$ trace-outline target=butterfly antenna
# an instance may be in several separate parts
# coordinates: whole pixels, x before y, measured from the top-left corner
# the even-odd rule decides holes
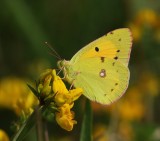
[[[58,59],[59,60],[61,58],[57,57],[54,53],[48,51],[48,55],[49,54],[54,57]]]
[[[60,60],[61,60],[61,57],[60,56],[51,45],[47,42],[44,43],[48,46],[47,47],[53,52],[48,54],[50,54]]]

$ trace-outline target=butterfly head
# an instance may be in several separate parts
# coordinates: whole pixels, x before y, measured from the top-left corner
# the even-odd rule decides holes
[[[63,60],[61,60],[57,62],[57,64],[58,68],[62,70],[66,69],[69,64],[69,61]]]
[[[69,66],[69,61],[68,61],[64,59],[65,60],[61,60],[57,62],[57,65],[59,69],[63,71],[63,72],[65,76],[67,71],[68,73],[68,71],[70,64]]]
[[[65,60],[61,60],[57,62],[57,65],[59,69],[63,71],[63,74],[66,80],[70,83],[72,83],[72,81],[73,81],[71,68],[70,61]]]

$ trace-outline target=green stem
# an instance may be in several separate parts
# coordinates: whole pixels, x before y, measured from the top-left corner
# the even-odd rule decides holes
[[[36,114],[37,110],[40,114],[42,113],[48,108],[49,104],[48,104],[44,106],[40,108],[41,107],[36,108],[38,109],[34,111],[26,121],[21,127],[14,137],[13,136],[13,141],[22,141],[26,136],[31,129],[35,126],[36,120]]]
[[[37,140],[39,141],[43,141],[44,138],[43,133],[43,127],[42,127],[43,125],[42,121],[43,123],[40,111],[37,109],[36,110],[36,116],[37,124],[36,122],[37,136]]]
[[[21,127],[14,137],[13,136],[13,141],[22,141],[30,130],[32,127],[33,129],[33,127],[35,124],[35,110],[31,115]]]
[[[49,136],[48,131],[47,124],[44,120],[44,135],[45,141],[49,141]]]
[[[85,111],[83,118],[82,124],[80,137],[80,141],[91,141],[93,140],[92,135],[92,129],[93,119],[92,119],[93,117],[91,104],[89,100],[87,99],[86,98]]]

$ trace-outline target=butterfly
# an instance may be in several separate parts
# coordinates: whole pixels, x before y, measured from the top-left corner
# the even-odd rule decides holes
[[[66,80],[71,84],[78,88],[78,87],[83,89],[83,94],[88,98],[93,101],[95,101],[99,103],[108,105],[112,103],[121,97],[125,92],[129,84],[130,72],[128,68],[128,64],[129,62],[132,44],[132,38],[131,31],[127,28],[121,28],[110,32],[96,40],[87,45],[80,50],[72,57],[70,61],[65,60],[61,60],[57,63],[59,68],[62,69],[64,75]]]

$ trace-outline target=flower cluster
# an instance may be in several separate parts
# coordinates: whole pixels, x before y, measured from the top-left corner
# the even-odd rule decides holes
[[[68,90],[60,77],[56,75],[56,71],[54,70],[48,69],[50,70],[47,70],[41,75],[40,80],[38,87],[38,91],[43,99],[47,99],[53,97],[53,101],[54,105],[57,110],[56,114],[55,112],[55,117],[58,124],[64,129],[68,131],[70,131],[73,129],[73,125],[77,123],[74,119],[74,112],[70,110],[73,107],[74,103],[74,101],[78,99],[81,95],[83,91],[82,90],[81,88],[71,89],[73,90]]]
[[[133,34],[133,37],[134,41],[140,41],[142,38],[144,30],[144,27],[146,27],[150,28],[154,30],[154,34],[158,37],[155,37],[158,39],[159,38],[160,22],[159,23],[160,19],[158,13],[152,9],[143,9],[138,12],[137,13],[134,19],[133,20],[130,24],[131,25],[129,25]]]
[[[0,107],[7,108],[12,110],[19,116],[23,114],[23,115],[27,115],[26,116],[31,114],[33,110],[33,107],[38,104],[38,102],[36,98],[29,88],[27,86],[24,80],[20,79],[21,78],[11,77],[7,77],[9,78],[5,78],[1,79],[0,84]]]

